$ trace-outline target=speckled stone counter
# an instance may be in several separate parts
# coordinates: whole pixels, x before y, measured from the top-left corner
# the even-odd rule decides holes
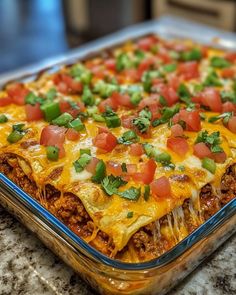
[[[42,295],[62,294],[65,295],[90,295],[95,294],[76,274],[53,254],[35,237],[28,231],[16,220],[0,207],[0,295]],[[179,285],[167,295],[236,295],[236,235],[230,239]]]

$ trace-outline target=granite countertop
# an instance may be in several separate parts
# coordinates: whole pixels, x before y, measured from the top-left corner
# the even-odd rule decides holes
[[[50,295],[54,294],[73,295],[90,295],[95,294],[75,273],[50,251],[30,232],[3,209],[0,206],[0,295],[17,295],[21,294],[28,295]],[[179,285],[167,295],[231,295],[236,294],[236,236],[233,236]]]

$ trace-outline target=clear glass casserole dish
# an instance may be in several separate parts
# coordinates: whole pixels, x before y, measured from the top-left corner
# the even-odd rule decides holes
[[[92,286],[103,294],[163,294],[191,271],[208,255],[233,233],[236,219],[235,213],[236,209],[236,199],[232,200],[200,227],[176,246],[161,257],[145,263],[129,264],[110,259],[88,245],[39,204],[3,175],[0,174],[0,199],[3,206],[17,217],[30,229],[37,234],[42,241],[85,279]],[[121,32],[94,42],[79,49],[66,56],[51,60],[42,65],[28,68],[0,77],[0,83],[3,84],[10,80],[17,79],[33,79],[39,71],[49,67],[52,71],[59,65],[63,63],[70,63],[79,58],[84,58],[89,53],[96,52],[106,47],[113,46],[127,39],[150,33],[156,33],[167,38],[186,38],[190,37],[200,42],[209,44],[209,40],[216,36],[222,37],[219,32],[173,20],[164,19],[160,22],[151,22],[139,25]],[[234,36],[224,34],[223,38],[219,39],[217,45],[229,49],[236,48],[236,40]],[[207,35],[200,36],[203,28]]]

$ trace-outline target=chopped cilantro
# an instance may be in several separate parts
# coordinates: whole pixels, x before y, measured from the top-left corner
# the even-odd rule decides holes
[[[33,105],[33,106],[37,103],[41,104],[40,105],[44,103],[45,101],[45,99],[40,97],[39,97],[32,92],[30,92],[25,98],[25,103],[28,104]]]
[[[235,92],[221,91],[220,96],[221,94],[221,99],[223,102],[227,102],[228,101],[232,102],[236,104],[236,94]]]
[[[177,113],[178,113],[180,109],[180,105],[178,104],[175,105],[171,107],[167,107],[163,108],[162,113],[162,117],[159,119],[157,119],[152,122],[152,126],[155,127],[161,124],[166,123]]]
[[[133,212],[131,211],[127,213],[127,218],[132,218],[133,216]]]
[[[225,68],[230,66],[232,64],[229,61],[222,57],[215,56],[211,58],[210,63],[212,67],[217,68]]]
[[[121,197],[129,200],[135,201],[138,200],[141,194],[141,188],[136,188],[132,186],[128,189],[124,191],[116,193]]]
[[[176,70],[177,66],[175,63],[171,63],[173,64],[168,64],[163,66],[163,70],[168,73],[172,72]]]
[[[194,84],[193,87],[193,92],[196,94],[204,90],[204,86],[201,84]]]
[[[209,131],[204,130],[206,131],[201,131],[199,132],[196,140],[195,143],[203,142],[208,145],[210,146],[210,150],[214,153],[222,152],[223,150],[220,146],[221,141],[220,136],[220,132],[214,132],[209,135],[208,132]]]
[[[144,74],[142,76],[143,87],[146,92],[150,92],[152,87],[152,80],[155,78],[161,77],[163,75],[159,72],[161,71],[155,70],[151,70],[153,71],[148,71],[144,72]]]
[[[217,116],[213,116],[208,119],[208,122],[213,123],[219,120],[223,119],[223,123],[226,124],[228,123],[229,119],[233,116],[233,112],[226,112]]]
[[[203,81],[203,86],[217,86],[219,87],[223,85],[220,79],[215,71],[211,71],[207,76],[204,82]]]
[[[120,144],[129,145],[135,142],[139,141],[139,138],[135,132],[136,131],[130,130],[125,132],[124,132],[122,136],[118,138],[118,141]]]
[[[159,101],[162,106],[167,106],[168,104],[166,99],[161,95],[160,96]]]
[[[181,172],[185,171],[185,166],[183,165],[179,165],[178,168],[178,170],[183,171]]]
[[[149,109],[145,108],[139,113],[139,117],[135,118],[133,121],[134,126],[142,133],[146,133],[149,128],[151,123],[150,122],[152,115]]]
[[[4,114],[0,114],[0,124],[5,123],[8,121],[8,117]]]
[[[186,85],[182,84],[180,84],[179,88],[178,86],[178,91],[177,91],[181,101],[187,104],[189,104],[191,102],[190,98],[191,100],[191,95]]]
[[[106,175],[106,166],[104,162],[102,161],[104,160],[100,160],[97,164],[95,169],[95,173],[92,177],[92,181],[96,183],[101,183],[101,182],[104,178]]]
[[[119,177],[116,177],[112,175],[109,175],[104,178],[101,183],[103,190],[110,196],[114,195],[112,194],[117,194],[118,190],[118,188],[126,184],[127,182],[121,179],[123,178]]]
[[[117,71],[123,71],[121,70],[132,68],[134,65],[133,61],[131,59],[128,55],[127,53],[121,53],[121,55],[120,53],[116,59],[116,67]]]
[[[121,164],[122,172],[127,172],[127,168],[126,163],[123,163]]]
[[[150,196],[150,186],[149,185],[145,185],[144,190],[144,200],[147,201],[148,201],[148,200]]]
[[[200,49],[198,48],[193,48],[191,51],[187,51],[183,52],[180,54],[180,58],[184,61],[188,61],[199,60],[202,58],[202,54]]]
[[[134,62],[135,66],[138,66],[145,57],[145,55],[144,51],[140,50],[136,50],[134,53],[135,57]]]

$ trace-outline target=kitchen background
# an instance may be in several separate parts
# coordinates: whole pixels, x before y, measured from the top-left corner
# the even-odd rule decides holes
[[[42,59],[62,53],[85,42],[112,32],[132,24],[159,17],[166,14],[171,15],[178,16],[203,23],[229,31],[236,31],[236,0],[116,0],[4,0],[0,0],[0,72],[8,71],[38,61]]]

